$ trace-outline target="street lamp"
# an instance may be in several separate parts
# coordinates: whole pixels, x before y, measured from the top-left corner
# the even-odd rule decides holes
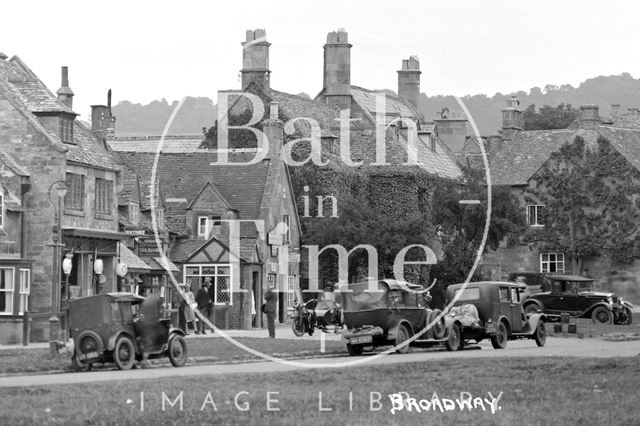
[[[60,334],[58,313],[61,284],[61,278],[59,261],[61,252],[62,242],[62,206],[63,200],[67,192],[66,181],[60,180],[52,183],[49,188],[48,193],[48,197],[55,213],[54,219],[56,223],[56,234],[53,239],[53,244],[52,283],[51,312],[51,317],[49,318],[50,332],[49,344],[51,354],[57,353],[57,342]],[[51,197],[54,186],[58,197],[57,208]]]

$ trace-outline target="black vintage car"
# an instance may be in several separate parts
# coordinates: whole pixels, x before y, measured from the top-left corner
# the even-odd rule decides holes
[[[343,312],[346,330],[341,334],[350,355],[361,355],[365,347],[389,346],[397,346],[396,353],[408,353],[410,345],[430,346],[441,344],[452,350],[458,349],[448,347],[449,328],[441,311],[437,309],[432,310],[427,307],[428,294],[422,286],[390,279],[383,279],[349,284],[340,290],[343,307]],[[417,335],[413,341],[405,342]]]
[[[160,299],[152,296],[146,298],[130,293],[105,293],[69,301],[70,330],[74,345],[71,361],[75,371],[89,371],[94,363],[114,362],[119,369],[131,369],[137,360],[142,360],[145,352],[151,357],[168,356],[172,364],[177,367],[185,365],[187,358],[187,348],[182,331],[171,327],[170,320],[162,316]]]
[[[632,304],[612,293],[594,291],[594,284],[593,279],[579,276],[567,275],[556,275],[546,277],[550,290],[531,295],[524,304],[525,312],[533,313],[538,311],[553,315],[558,315],[562,313],[568,313],[575,317],[592,319],[594,323],[628,325],[632,323]]]
[[[459,346],[463,347],[468,340],[480,341],[489,338],[494,349],[505,349],[508,340],[525,339],[533,339],[538,346],[544,346],[546,339],[546,332],[545,327],[546,315],[538,313],[525,314],[521,302],[521,284],[506,282],[493,282],[488,281],[449,285],[447,289],[447,303],[452,305],[447,313],[447,318],[453,321],[451,337],[449,345],[455,346],[456,336],[459,340]]]

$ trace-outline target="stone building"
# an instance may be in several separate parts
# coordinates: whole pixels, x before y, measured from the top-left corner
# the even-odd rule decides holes
[[[614,114],[609,117],[600,116],[597,105],[585,105],[580,108],[580,116],[567,129],[524,131],[522,112],[516,99],[510,98],[503,110],[502,140],[492,143],[493,154],[490,165],[493,185],[509,185],[517,196],[527,225],[513,244],[503,243],[499,250],[485,254],[482,267],[494,279],[507,279],[515,274],[524,272],[581,274],[587,271],[604,288],[629,296],[634,300],[640,296],[640,283],[637,278],[640,271],[640,260],[636,254],[640,247],[637,243],[629,248],[629,253],[636,257],[629,262],[618,262],[609,250],[604,250],[600,256],[584,256],[579,263],[573,261],[567,252],[546,250],[548,240],[533,238],[537,235],[543,235],[547,216],[544,202],[535,196],[537,187],[543,182],[545,171],[554,154],[574,143],[577,137],[582,140],[596,164],[609,164],[609,169],[603,176],[613,188],[617,183],[611,163],[615,157],[620,160],[619,169],[628,167],[631,171],[629,180],[622,183],[625,194],[632,203],[637,203],[637,189],[640,185],[640,120],[633,118],[637,115],[633,109],[626,113],[621,113],[613,107]],[[600,213],[609,206],[604,202],[587,208],[587,213]],[[640,226],[637,213],[628,218],[635,223],[634,233]],[[604,140],[609,154],[603,156],[600,146]],[[593,194],[598,188],[592,187]]]
[[[60,319],[64,328],[64,310],[67,298],[117,290],[116,267],[118,256],[118,242],[127,240],[129,236],[118,231],[118,193],[122,186],[120,166],[106,146],[104,139],[107,126],[101,127],[97,121],[93,123],[94,133],[80,122],[73,108],[73,91],[69,88],[68,68],[62,67],[62,84],[56,96],[41,82],[33,71],[18,57],[9,58],[0,53],[0,115],[3,124],[0,128],[0,152],[9,162],[5,169],[10,183],[5,191],[7,222],[15,224],[18,210],[23,225],[7,231],[14,244],[10,255],[24,262],[18,280],[18,266],[14,268],[13,288],[23,292],[26,302],[14,306],[26,307],[32,318],[31,341],[48,340],[50,322],[57,327]],[[21,308],[0,313],[0,342],[16,341],[16,326],[21,320]],[[63,275],[62,260],[66,257],[72,258],[72,268],[68,276]],[[95,116],[99,120],[113,121],[108,108]],[[16,187],[18,178],[29,181]]]

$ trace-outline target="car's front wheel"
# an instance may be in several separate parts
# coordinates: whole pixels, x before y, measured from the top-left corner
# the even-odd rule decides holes
[[[410,338],[409,331],[405,325],[401,325],[398,329],[395,341],[395,346],[397,347],[404,342]],[[396,352],[400,354],[407,354],[410,350],[410,344],[406,344],[401,347],[396,349]]]
[[[536,343],[538,347],[542,347],[545,345],[546,341],[546,329],[545,322],[543,321],[539,321],[535,331],[534,338]]]
[[[619,320],[617,324],[622,325],[631,325],[633,320],[633,316],[632,312],[629,308],[625,307],[623,309],[623,313],[617,317]]]
[[[452,351],[456,351],[461,349],[461,332],[459,327],[457,324],[453,324],[450,330],[449,339],[445,342],[445,346],[447,350]]]
[[[592,313],[591,318],[592,316],[592,321],[596,324],[611,324],[613,319],[613,315],[611,311],[607,308],[603,306],[598,306]]]
[[[181,367],[185,365],[187,361],[188,355],[187,347],[185,339],[179,335],[175,335],[170,338],[168,348],[168,353],[171,364],[175,367]]]
[[[78,372],[83,372],[90,371],[92,367],[92,365],[93,364],[84,362],[78,359],[77,354],[74,354],[71,359],[72,366],[75,371]]]
[[[497,334],[491,337],[491,342],[494,349],[503,349],[507,346],[508,335],[507,328],[503,320],[498,323]]]
[[[127,337],[123,336],[117,340],[113,354],[114,361],[117,367],[122,370],[126,370],[130,369],[134,366],[136,357],[134,345],[132,341]]]
[[[363,346],[361,345],[357,345],[347,344],[347,349],[350,356],[358,356],[362,355],[363,351]]]

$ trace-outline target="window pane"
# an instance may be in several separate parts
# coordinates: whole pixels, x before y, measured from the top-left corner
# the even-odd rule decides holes
[[[0,271],[0,313],[11,314],[13,313],[13,291],[14,287],[13,278],[13,268],[2,268]]]
[[[224,277],[217,277],[216,282],[216,303],[227,303],[231,301],[230,295],[229,284],[228,278]]]
[[[66,182],[67,192],[64,199],[64,204],[65,208],[77,210],[83,210],[84,190],[84,176],[78,174],[70,173],[66,173]]]

